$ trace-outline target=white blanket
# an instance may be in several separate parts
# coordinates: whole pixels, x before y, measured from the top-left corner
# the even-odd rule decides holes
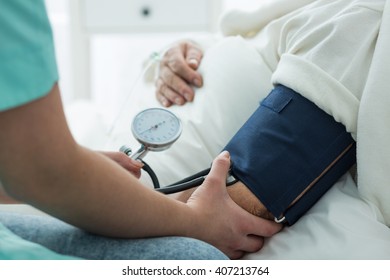
[[[390,140],[390,85],[389,81],[390,73],[390,2],[386,1],[381,28],[367,82],[361,102],[358,121],[357,155],[358,167],[358,182],[359,190],[362,196],[376,205],[384,217],[384,221],[389,227],[390,223],[390,152],[389,144]]]

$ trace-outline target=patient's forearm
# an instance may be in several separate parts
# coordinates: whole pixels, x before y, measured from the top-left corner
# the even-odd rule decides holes
[[[238,182],[228,187],[228,192],[233,201],[234,201],[240,206],[247,211],[257,216],[268,219],[273,220],[274,218],[273,216],[255,195],[241,182],[239,180]]]

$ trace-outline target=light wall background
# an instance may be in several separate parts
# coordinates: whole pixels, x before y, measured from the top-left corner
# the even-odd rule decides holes
[[[152,52],[160,50],[169,44],[179,39],[203,37],[209,35],[204,31],[193,31],[189,32],[152,32],[144,33],[140,32],[124,33],[96,34],[90,37],[89,54],[89,63],[90,91],[88,101],[94,104],[107,119],[113,119],[130,91],[137,92],[137,88],[141,86],[142,82],[140,75],[145,61]],[[60,75],[60,85],[62,93],[62,97],[65,107],[71,106],[76,102],[80,102],[80,97],[85,98],[84,93],[79,94],[75,88],[75,84],[84,78],[73,75],[77,70],[72,55],[71,43],[72,37],[70,0],[45,0],[54,35],[57,59]],[[220,0],[221,12],[227,9],[250,9],[258,5],[261,0]],[[154,94],[153,89],[147,94]]]

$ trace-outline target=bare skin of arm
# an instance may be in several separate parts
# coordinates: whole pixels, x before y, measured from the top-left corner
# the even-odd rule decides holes
[[[140,169],[142,168],[143,164],[140,162],[132,159],[121,152],[102,151],[98,153],[100,153],[106,156],[121,166],[126,170],[138,178],[140,177],[141,173]],[[16,200],[7,194],[4,189],[0,181],[0,204],[20,204],[21,202]]]

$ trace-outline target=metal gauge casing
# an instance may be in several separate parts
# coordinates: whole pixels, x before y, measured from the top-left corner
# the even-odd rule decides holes
[[[182,125],[180,119],[176,117],[173,113],[165,109],[159,108],[151,108],[142,111],[135,116],[132,123],[132,132],[137,141],[146,146],[147,149],[153,151],[161,151],[168,148],[180,137],[182,130]]]

